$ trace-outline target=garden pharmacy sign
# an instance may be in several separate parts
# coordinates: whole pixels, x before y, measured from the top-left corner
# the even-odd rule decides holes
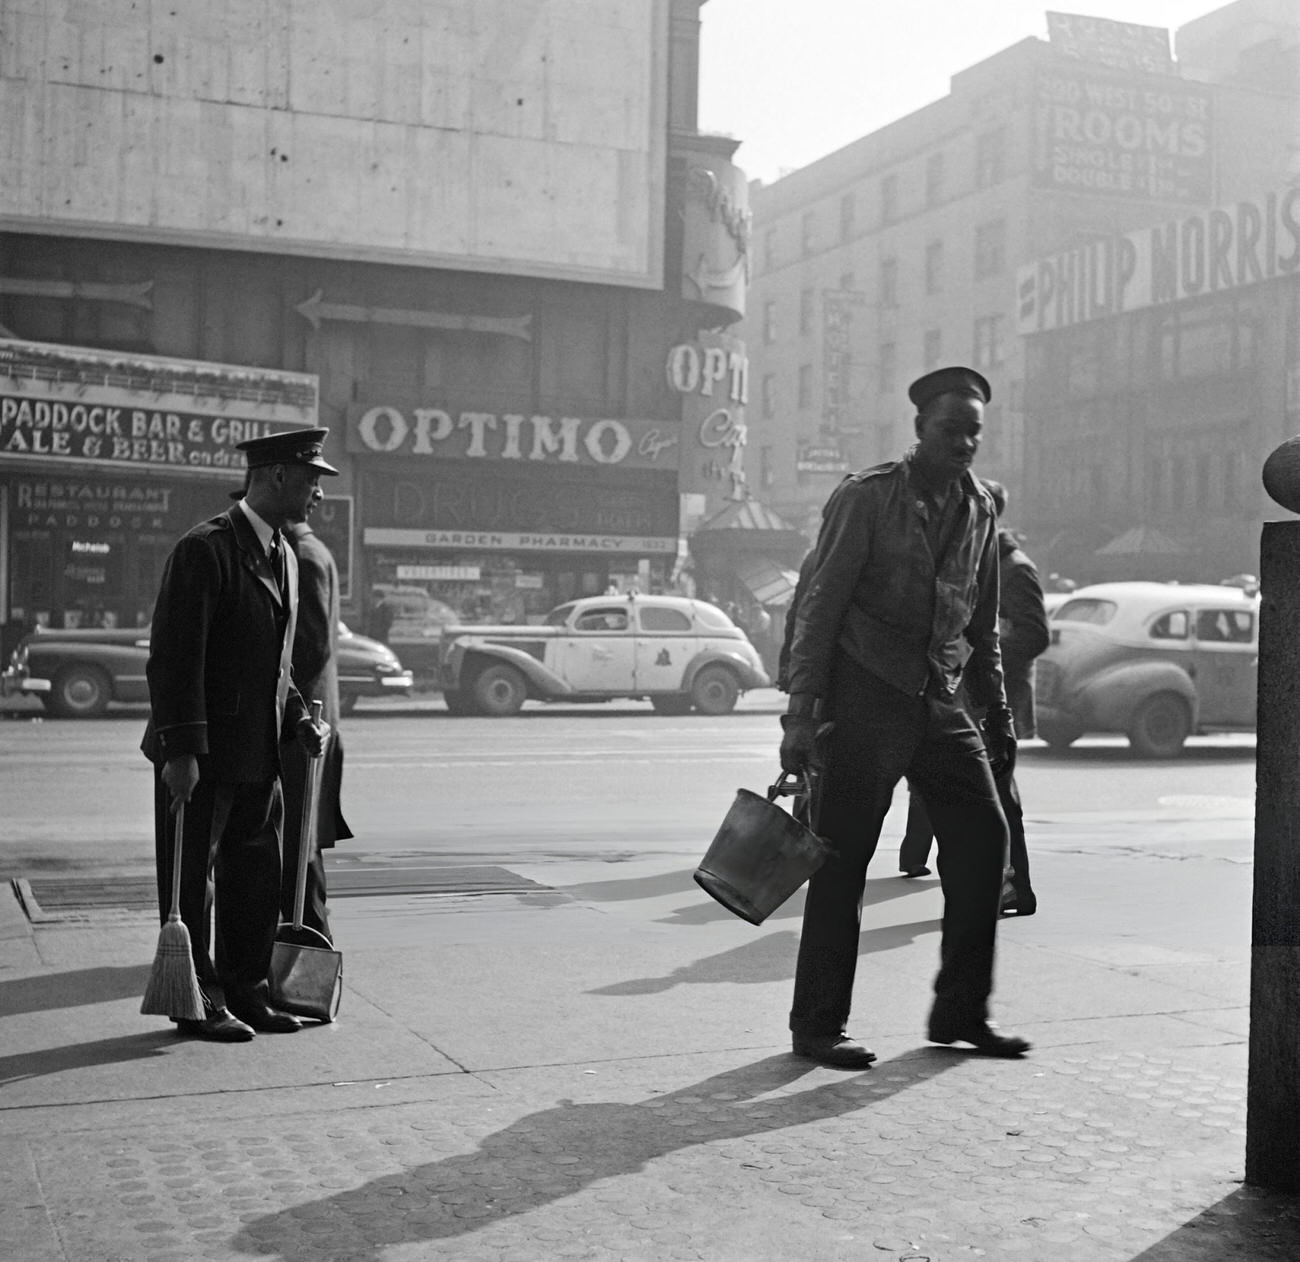
[[[471,411],[452,412],[439,408],[416,408],[406,411],[394,406],[382,405],[350,411],[347,444],[348,451],[376,455],[420,456],[469,460],[550,463],[677,470],[678,425],[667,421],[595,419]]]
[[[1023,335],[1062,329],[1104,317],[1226,291],[1300,272],[1300,187],[1196,214],[1119,236],[1103,238],[1021,267],[1018,272],[1018,331]]]

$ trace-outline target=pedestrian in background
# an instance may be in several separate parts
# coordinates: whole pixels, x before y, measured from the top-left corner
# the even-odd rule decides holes
[[[322,702],[322,716],[331,731],[319,773],[319,800],[312,857],[308,866],[303,922],[332,942],[327,906],[327,893],[322,851],[354,836],[342,814],[340,800],[344,758],[342,735],[339,729],[340,709],[337,654],[340,617],[339,575],[332,553],[311,529],[307,518],[323,497],[318,488],[300,517],[291,517],[285,532],[298,563],[298,615],[292,655],[294,680],[306,703]],[[285,806],[281,907],[281,919],[293,920],[306,783],[310,757],[300,744],[292,741],[282,749],[282,782]]]
[[[911,385],[917,443],[903,458],[864,471],[842,482],[827,502],[811,568],[795,617],[787,680],[789,698],[781,750],[782,769],[795,774],[811,766],[822,772],[814,825],[835,849],[808,885],[790,1020],[794,1053],[828,1066],[864,1069],[876,1057],[846,1032],[857,961],[865,876],[898,780],[906,775],[925,792],[938,832],[945,903],[940,964],[927,1033],[935,1043],[967,1042],[986,1055],[1019,1056],[1029,1049],[1025,1040],[1000,1035],[988,1020],[1006,828],[992,776],[1015,763],[1015,733],[1003,686],[997,629],[998,563],[995,511],[990,495],[970,473],[991,389],[973,369],[956,367],[933,371]],[[968,644],[967,691],[987,709],[983,737],[955,700]]]
[[[320,753],[328,729],[314,724],[292,679],[291,657],[296,627],[297,565],[279,530],[315,496],[320,475],[338,472],[322,459],[323,428],[267,436],[240,444],[249,465],[246,495],[226,512],[193,528],[177,543],[166,562],[153,615],[147,673],[151,712],[141,749],[155,766],[156,855],[160,905],[164,919],[170,899],[175,807],[185,802],[180,899],[181,917],[188,930],[205,1016],[178,1022],[179,1032],[215,1041],[247,1041],[257,1032],[286,1033],[300,1029],[300,1019],[270,1007],[266,981],[279,916],[283,803],[279,780],[281,740],[297,737],[310,753]],[[215,898],[216,943],[209,940]]]
[[[1033,561],[1021,550],[1015,532],[999,524],[999,627],[1005,689],[1019,738],[1035,735],[1033,684],[1033,661],[1048,647],[1050,636],[1042,584]],[[1000,802],[1008,824],[1009,853],[1000,904],[1001,914],[1035,915],[1037,900],[1031,885],[1021,799],[1013,770],[995,778]],[[933,833],[923,796],[909,785],[909,803],[905,835],[899,854],[899,867],[905,877],[929,875],[927,863]],[[993,500],[1001,524],[1008,500],[1006,489],[996,481],[982,480]]]

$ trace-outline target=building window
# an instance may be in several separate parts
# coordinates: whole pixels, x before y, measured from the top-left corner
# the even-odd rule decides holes
[[[923,367],[927,371],[938,366],[942,355],[942,335],[940,329],[930,329],[925,332],[923,342]]]
[[[926,245],[925,260],[925,288],[927,294],[934,294],[941,291],[943,282],[943,241],[931,241]]]
[[[1005,268],[1006,223],[1002,218],[978,226],[975,231],[974,250],[974,275],[976,280],[1001,274]]]
[[[799,409],[806,410],[812,407],[813,383],[813,370],[811,364],[804,364],[799,367],[798,374],[798,382],[797,401]]]
[[[842,194],[840,201],[840,236],[841,242],[848,242],[853,238],[855,224],[856,200],[854,192]]]
[[[1236,509],[1240,507],[1240,479],[1241,457],[1239,452],[1226,452],[1223,457],[1223,500],[1225,509]]]
[[[884,177],[881,182],[881,214],[882,222],[887,223],[893,222],[899,217],[898,198],[898,178],[896,174],[891,174]]]
[[[1171,487],[1171,508],[1175,511],[1181,510],[1185,505],[1187,476],[1187,461],[1183,456],[1174,457],[1172,462]]]
[[[807,336],[812,331],[814,316],[814,291],[810,288],[803,288],[800,293],[799,318],[799,332],[801,336]]]
[[[773,344],[776,340],[776,304],[774,300],[767,300],[763,306],[763,340],[765,344]]]
[[[775,482],[775,471],[773,467],[773,448],[769,445],[764,445],[759,448],[759,480],[761,488],[766,489],[770,488]]]
[[[973,351],[975,367],[983,369],[996,367],[1002,363],[1005,357],[1003,338],[1003,316],[998,314],[976,318],[974,324],[974,340]]]
[[[807,257],[813,253],[815,242],[815,211],[806,211],[801,218],[801,251],[803,256]]]
[[[880,263],[879,290],[879,304],[885,308],[896,308],[898,304],[898,260],[893,257],[882,259]]]
[[[761,410],[761,416],[765,419],[771,419],[775,417],[776,405],[775,399],[776,393],[776,386],[774,374],[764,374],[761,380],[761,394],[760,398]]]
[[[879,351],[878,388],[880,393],[892,393],[896,387],[897,361],[896,345],[891,342],[880,344]]]
[[[976,151],[975,172],[977,188],[986,188],[1001,182],[1005,177],[1005,157],[1006,137],[1005,128],[997,127],[981,133],[976,140]]]
[[[1211,498],[1211,457],[1209,453],[1201,453],[1197,455],[1195,467],[1196,502],[1202,506],[1209,507]]]
[[[769,229],[764,233],[763,242],[763,265],[765,271],[772,271],[776,265],[776,233],[774,229]]]
[[[843,292],[853,292],[855,288],[855,274],[852,272],[845,272],[840,275],[839,280],[839,289]]]
[[[938,152],[930,155],[927,160],[925,192],[927,207],[937,206],[943,199],[945,167],[945,161],[943,152]]]

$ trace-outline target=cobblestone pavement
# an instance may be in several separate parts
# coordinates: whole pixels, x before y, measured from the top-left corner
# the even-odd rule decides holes
[[[43,1210],[66,1258],[82,1262],[182,1262],[253,1257],[298,1262],[586,1259],[878,1259],[882,1262],[947,1262],[969,1258],[1217,1262],[1225,1258],[1285,1262],[1300,1258],[1300,1201],[1241,1189],[1245,1080],[1212,1064],[1205,1048],[1159,1056],[1114,1050],[1049,1049],[1021,1062],[1001,1062],[938,1049],[899,1048],[867,1073],[842,1076],[780,1053],[744,1063],[717,1053],[490,1073],[428,1080],[427,1099],[404,1103],[174,1128],[75,1130],[3,1144],[7,1215]]]

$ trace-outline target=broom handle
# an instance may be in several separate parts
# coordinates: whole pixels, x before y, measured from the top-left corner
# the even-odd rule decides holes
[[[175,812],[175,832],[173,862],[171,877],[171,899],[168,920],[180,920],[180,894],[182,870],[183,837],[185,806],[185,801],[182,799],[177,802]]]
[[[293,928],[300,931],[303,927],[303,920],[308,868],[314,853],[318,798],[319,771],[323,755],[319,757],[309,757],[306,775],[300,829],[295,894]],[[313,725],[319,724],[323,711],[323,703],[317,699],[311,703],[310,714]]]

